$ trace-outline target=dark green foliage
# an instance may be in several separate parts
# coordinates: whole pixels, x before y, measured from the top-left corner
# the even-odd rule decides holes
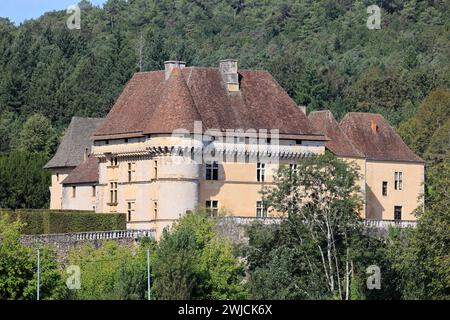
[[[448,153],[450,142],[449,138],[450,134],[450,89],[439,89],[433,91],[425,98],[414,116],[402,123],[398,130],[404,140],[415,152],[431,162],[431,164],[435,164],[450,160]]]
[[[91,6],[86,0],[82,2],[82,30],[68,30],[65,24],[67,16],[64,11],[54,12],[16,27],[6,19],[0,19],[0,115],[5,111],[12,112],[23,121],[36,112],[46,116],[59,131],[67,125],[72,116],[104,116],[134,72],[162,69],[162,61],[170,59],[184,59],[189,65],[216,66],[219,59],[238,57],[240,68],[268,69],[298,104],[307,104],[312,109],[328,107],[339,117],[344,111],[359,110],[382,112],[394,125],[409,117],[424,97],[434,88],[449,86],[448,45],[449,9],[447,1],[402,1],[402,5],[392,5],[392,1],[378,1],[382,9],[382,30],[369,30],[366,26],[368,1],[283,1],[273,2],[220,0],[212,2],[134,0],[130,1],[111,0],[106,2],[103,9]]]
[[[235,299],[243,299],[247,297],[247,293],[240,283],[244,274],[243,266],[234,254],[231,243],[226,239],[218,235],[215,231],[215,219],[207,216],[204,212],[186,213],[186,215],[170,230],[165,229],[157,249],[154,276],[155,276],[154,291],[157,297],[162,300],[173,299],[212,299],[216,300]]]
[[[21,208],[42,208],[48,206],[49,199],[50,173],[48,170],[44,170],[43,167],[48,160],[48,155],[41,153],[31,153],[23,151],[17,151],[7,155],[0,155],[0,208],[8,208],[12,209]]]
[[[126,230],[126,218],[124,214],[100,214],[89,212],[58,210],[22,210],[13,211],[0,211],[0,215],[7,214],[14,220],[19,220],[25,224],[21,231],[25,234],[40,234],[63,233],[95,231],[114,230]]]
[[[426,200],[427,205],[424,211],[420,210],[417,228],[412,231],[409,237],[404,237],[397,240],[397,249],[393,255],[394,267],[399,275],[399,280],[402,285],[402,297],[406,299],[441,299],[448,300],[450,296],[450,212],[450,163],[436,165],[430,170]]]

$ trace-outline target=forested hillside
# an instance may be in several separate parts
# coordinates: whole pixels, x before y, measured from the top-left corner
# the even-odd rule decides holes
[[[450,86],[450,2],[443,0],[379,0],[375,1],[329,0],[215,0],[211,1],[171,0],[108,0],[103,8],[94,7],[87,1],[81,1],[81,30],[69,30],[66,25],[68,14],[64,11],[46,13],[41,17],[16,26],[7,19],[0,18],[0,153],[6,154],[18,150],[41,152],[49,156],[54,152],[58,137],[67,126],[72,116],[105,116],[121,91],[134,72],[162,69],[164,59],[182,59],[192,66],[217,66],[219,59],[237,58],[241,69],[265,69],[271,72],[278,81],[298,104],[307,105],[308,111],[328,108],[340,119],[347,111],[366,111],[382,113],[395,127],[413,117],[418,107],[433,90],[440,88],[447,91]],[[381,30],[369,30],[365,24],[368,18],[367,7],[374,4],[381,6]],[[448,107],[448,100],[441,104]]]

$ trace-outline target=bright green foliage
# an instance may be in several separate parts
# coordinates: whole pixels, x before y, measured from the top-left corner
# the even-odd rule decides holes
[[[219,237],[214,230],[216,221],[202,213],[197,212],[186,214],[170,231],[165,230],[158,247],[155,265],[155,289],[158,299],[241,299],[247,296],[240,282],[243,275],[243,266],[233,254],[233,248],[227,240]]]
[[[94,300],[108,300],[112,299],[116,300],[127,299],[145,299],[147,286],[146,257],[146,248],[149,244],[139,247],[135,253],[129,248],[119,246],[116,242],[108,242],[96,249],[91,245],[86,245],[71,252],[69,259],[70,264],[79,266],[81,273],[81,288],[71,292],[71,299]],[[155,251],[153,247],[152,252]]]
[[[21,234],[20,230],[22,226],[20,221],[10,222],[6,216],[1,216],[0,222],[0,299],[36,299],[37,277],[37,247],[30,248],[20,244],[19,239]],[[55,299],[59,297],[59,292],[63,292],[61,277],[56,260],[55,255],[52,251],[45,247],[41,248],[40,267],[41,265],[40,283],[40,299]]]
[[[274,210],[288,214],[288,219],[272,231],[259,231],[258,228],[249,229],[250,247],[248,260],[252,274],[251,288],[253,293],[257,298],[297,299],[302,298],[306,299],[329,298],[348,299],[350,295],[351,267],[357,257],[354,237],[360,235],[362,226],[358,214],[360,203],[357,184],[358,174],[354,165],[349,165],[327,152],[325,155],[307,158],[298,163],[296,172],[292,172],[289,167],[282,167],[274,177],[275,187],[269,187],[262,191],[268,206]],[[268,232],[268,236],[263,235]]]
[[[39,114],[36,114],[29,117],[25,123],[20,133],[18,142],[19,144],[18,149],[25,152],[36,153],[41,153],[45,154],[49,156],[53,154],[56,149],[57,142],[57,137],[54,130],[51,125],[50,121],[45,117]]]

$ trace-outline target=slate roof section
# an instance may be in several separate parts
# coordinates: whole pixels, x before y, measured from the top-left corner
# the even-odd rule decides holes
[[[209,129],[256,129],[278,129],[281,134],[302,135],[312,135],[325,141],[324,135],[316,132],[306,116],[267,71],[239,71],[240,87],[240,92],[228,92],[218,68],[188,67],[181,69],[175,68],[169,80],[165,81],[164,71],[145,72],[135,74],[129,82],[111,110],[102,126],[95,132],[94,139],[98,140],[107,139],[109,135],[117,138],[132,134],[138,135],[153,133],[172,133],[174,128],[183,128],[189,130],[193,127],[192,120],[197,118],[203,122],[204,130]]]
[[[352,142],[354,146],[364,153],[368,160],[387,161],[398,161],[424,163],[425,161],[414,153],[403,141],[401,138],[385,119],[380,114],[351,112],[347,114],[341,122],[340,127]]]
[[[85,148],[91,148],[93,142],[91,139],[92,134],[95,132],[104,119],[100,118],[89,118],[73,117],[64,135],[56,153],[52,159],[43,168],[72,167],[76,167],[83,161],[84,157]]]
[[[324,110],[322,111],[315,111],[310,113],[308,117],[315,129],[325,134],[329,139],[326,143],[326,147],[337,156],[348,157],[365,158],[364,154],[356,148],[347,136],[341,129],[338,123],[332,114],[329,110]]]
[[[64,179],[62,183],[63,185],[86,184],[91,183],[89,184],[94,184],[98,183],[99,179],[99,160],[95,156],[91,155],[79,165]]]

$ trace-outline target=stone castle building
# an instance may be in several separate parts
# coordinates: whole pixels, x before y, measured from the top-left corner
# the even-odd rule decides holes
[[[361,174],[361,188],[365,202],[362,218],[380,220],[414,220],[413,212],[421,203],[419,198],[423,191],[424,173],[424,161],[412,152],[382,116],[368,113],[349,113],[339,124],[329,111],[313,112],[306,116],[304,108],[298,106],[267,71],[238,70],[236,60],[222,60],[218,68],[188,67],[181,61],[167,61],[163,71],[135,73],[105,119],[73,118],[56,154],[46,167],[52,171],[51,209],[71,209],[126,213],[129,229],[156,229],[158,237],[163,228],[177,220],[186,211],[201,207],[214,213],[224,209],[233,216],[248,217],[265,217],[272,214],[265,208],[260,192],[263,187],[273,185],[273,175],[280,165],[287,164],[294,170],[297,162],[312,154],[322,154],[327,149],[342,158],[357,163]]]

